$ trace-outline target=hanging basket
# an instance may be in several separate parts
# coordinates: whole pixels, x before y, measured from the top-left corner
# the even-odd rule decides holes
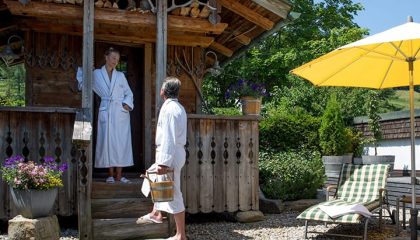
[[[253,97],[247,96],[245,96],[240,98],[241,105],[242,107],[242,111],[243,115],[260,115],[261,109],[261,105],[262,99],[260,98]]]
[[[168,174],[158,175],[157,176],[157,172],[152,172],[146,171],[146,175],[142,175],[140,176],[148,180],[149,181],[151,193],[152,200],[154,203],[157,202],[168,202],[173,201],[174,197],[174,183],[173,170],[168,170]],[[152,181],[150,178],[151,175],[156,175],[156,180],[158,181]]]

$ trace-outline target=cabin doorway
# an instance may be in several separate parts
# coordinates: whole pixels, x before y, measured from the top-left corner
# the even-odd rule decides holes
[[[144,47],[133,47],[99,42],[95,42],[95,68],[100,68],[105,64],[104,53],[110,46],[120,51],[120,62],[116,69],[125,74],[126,77],[134,96],[134,109],[130,114],[132,143],[134,166],[125,168],[123,170],[123,175],[133,178],[138,176],[138,172],[144,172],[145,166],[143,147],[144,143],[144,107],[142,103],[144,102]],[[94,114],[93,159],[95,159],[96,140],[97,132],[97,118],[100,101],[99,97],[95,94],[94,101]],[[101,169],[95,168],[93,172],[94,177],[104,177],[107,173],[108,169]]]

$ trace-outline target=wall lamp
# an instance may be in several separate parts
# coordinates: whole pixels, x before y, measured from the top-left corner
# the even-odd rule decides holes
[[[16,35],[13,35],[8,38],[7,44],[4,48],[3,51],[0,52],[0,56],[5,63],[8,67],[17,59],[19,59],[22,55],[24,51],[23,40],[20,36]],[[20,54],[18,54],[14,53],[11,44],[11,40],[14,38],[18,38],[19,40],[20,47],[21,51]]]
[[[220,75],[222,71],[222,68],[220,67],[219,62],[217,58],[217,54],[215,52],[211,51],[207,51],[205,55],[207,57],[208,54],[213,54],[215,58],[215,60],[212,67],[205,70],[205,71],[210,73],[212,75],[210,76],[216,77]]]

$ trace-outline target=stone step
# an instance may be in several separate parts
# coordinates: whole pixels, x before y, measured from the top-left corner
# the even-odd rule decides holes
[[[99,219],[124,218],[136,218],[144,215],[150,212],[153,208],[153,204],[151,200],[146,198],[118,198],[114,199],[92,199],[92,218]]]
[[[105,179],[94,179],[92,185],[92,199],[105,199],[128,198],[144,198],[144,196],[141,192],[141,187],[144,180],[139,178],[137,179],[132,179],[132,183],[128,184],[117,182],[111,184],[105,182]]]
[[[169,237],[169,225],[168,220],[165,219],[163,223],[159,224],[153,223],[146,223],[136,224],[137,218],[120,218],[116,219],[94,219],[93,222],[94,240],[117,240],[130,239],[134,240],[141,239],[160,238],[164,238]]]

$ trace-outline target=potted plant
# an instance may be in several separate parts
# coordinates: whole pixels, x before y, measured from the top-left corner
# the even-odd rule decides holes
[[[48,216],[52,209],[58,192],[56,188],[64,186],[61,177],[64,171],[67,170],[67,164],[57,164],[52,157],[45,157],[42,163],[36,163],[32,161],[25,162],[24,158],[21,156],[15,156],[7,159],[0,169],[3,180],[9,184],[12,198],[18,213],[24,217],[29,218],[36,218]]]
[[[225,94],[225,98],[232,98],[239,99],[240,101],[243,115],[260,115],[261,109],[262,97],[269,96],[264,84],[260,84],[248,80],[240,79],[235,83],[232,83],[228,88]]]
[[[327,177],[338,177],[340,173],[341,169],[343,163],[352,163],[352,154],[346,154],[346,150],[349,149],[349,143],[348,138],[346,135],[346,129],[342,115],[340,106],[338,102],[335,94],[333,94],[329,100],[326,108],[321,119],[321,125],[319,129],[320,146],[323,157],[322,157]]]
[[[372,93],[368,102],[368,129],[372,134],[370,138],[368,139],[367,143],[372,144],[374,148],[375,152],[375,156],[367,155],[362,155],[362,164],[369,164],[382,163],[391,165],[391,170],[392,172],[395,160],[395,156],[391,155],[384,155],[378,156],[378,152],[377,149],[381,140],[383,140],[383,136],[380,123],[381,117],[378,112],[379,104],[379,93],[377,92]]]

